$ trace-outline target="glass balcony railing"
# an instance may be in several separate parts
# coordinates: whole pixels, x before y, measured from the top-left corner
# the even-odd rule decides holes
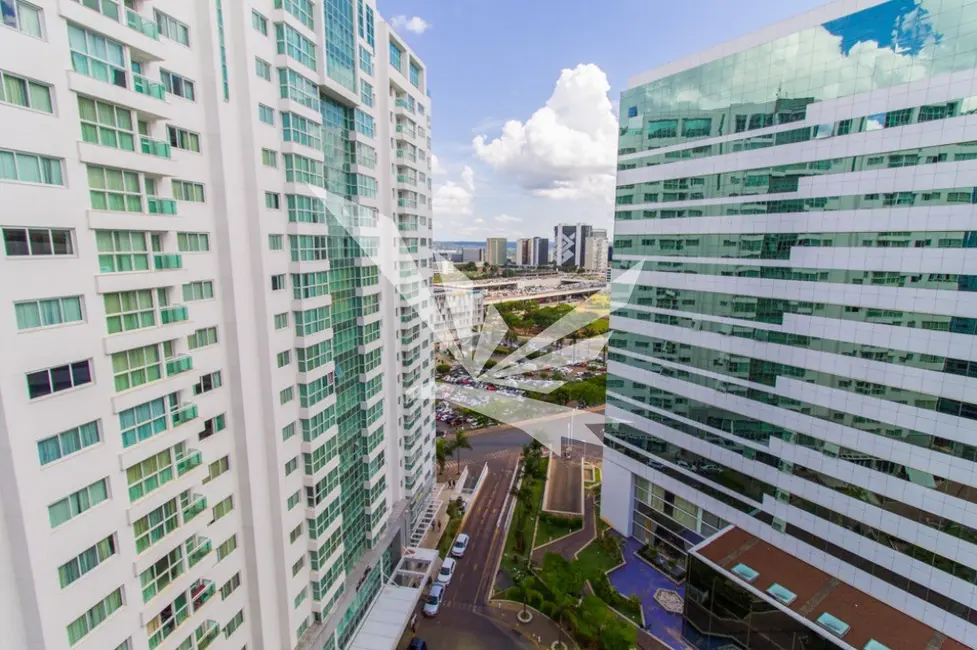
[[[186,543],[186,551],[189,567],[192,567],[212,551],[212,543],[210,539],[202,536],[192,536]]]
[[[181,498],[183,521],[185,525],[207,508],[207,501],[205,496],[201,495],[192,495],[188,498]]]
[[[147,198],[148,212],[151,214],[173,216],[177,214],[176,201],[172,199],[161,198],[159,197],[151,196]]]
[[[160,310],[161,323],[165,325],[175,323],[187,321],[189,318],[189,313],[188,308],[184,305],[171,305],[173,306],[163,307]]]
[[[198,410],[196,404],[183,404],[171,411],[171,418],[174,427],[179,426],[198,417]]]
[[[407,159],[407,160],[412,162],[416,162],[417,158],[416,154],[407,151],[402,149],[398,149],[396,153],[397,158]]]
[[[171,158],[171,145],[167,142],[154,139],[143,136],[140,139],[142,153],[168,159]]]
[[[398,98],[396,101],[396,106],[400,108],[404,108],[405,109],[410,110],[410,106],[407,100]]]
[[[417,208],[418,203],[416,200],[408,199],[398,199],[398,206],[400,207],[413,208]]]
[[[208,620],[195,631],[194,636],[196,646],[196,650],[206,650],[218,637],[221,629],[219,624],[212,620]],[[177,650],[184,650],[182,647]]]
[[[167,376],[174,376],[183,373],[192,369],[193,367],[192,357],[188,354],[184,354],[171,359],[166,362],[166,372]]]
[[[152,81],[141,75],[133,73],[133,90],[139,93],[161,100],[165,100],[165,88],[162,84]]]
[[[178,476],[182,476],[202,464],[202,456],[201,451],[190,449],[185,451],[182,455],[176,457],[176,462],[177,472]]]
[[[158,26],[155,23],[144,18],[131,9],[126,9],[126,22],[129,27],[153,39],[158,40],[159,36]]]
[[[157,270],[163,270],[182,269],[182,255],[178,254],[156,254],[154,257],[154,268]]]

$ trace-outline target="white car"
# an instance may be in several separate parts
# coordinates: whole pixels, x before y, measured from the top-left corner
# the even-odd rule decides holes
[[[438,614],[444,594],[444,586],[440,584],[435,584],[431,589],[425,601],[422,611],[425,616],[434,616]]]
[[[444,560],[436,579],[436,583],[446,586],[450,584],[456,565],[456,560],[449,557]]]
[[[450,555],[456,558],[460,558],[464,556],[469,544],[470,539],[467,534],[462,533],[457,536],[453,546],[451,547]]]

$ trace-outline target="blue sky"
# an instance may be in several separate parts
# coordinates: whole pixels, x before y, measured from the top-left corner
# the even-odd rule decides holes
[[[428,26],[421,34],[399,26],[398,31],[428,65],[432,104],[432,139],[440,173],[435,176],[435,240],[483,239],[487,236],[552,236],[552,226],[561,221],[579,221],[611,227],[617,101],[630,76],[823,4],[823,0],[686,0],[679,2],[641,0],[378,0],[378,11],[386,17],[419,17]],[[511,119],[521,123],[503,137],[503,124]],[[483,147],[472,145],[475,136],[484,136]]]

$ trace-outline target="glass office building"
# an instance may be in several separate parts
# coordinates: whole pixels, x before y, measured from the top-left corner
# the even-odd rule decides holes
[[[686,569],[688,550],[731,522],[967,645],[977,645],[977,371],[977,80],[977,3],[966,0],[890,0],[886,2],[839,2],[639,76],[621,98],[613,274],[640,268],[635,289],[617,285],[611,327],[603,515],[621,532],[650,544],[673,566]]]

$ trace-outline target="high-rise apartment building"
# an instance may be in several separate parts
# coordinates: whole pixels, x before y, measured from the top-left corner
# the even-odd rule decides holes
[[[5,341],[0,382],[0,649],[72,649],[344,648],[349,645],[427,504],[433,473],[432,355],[417,293],[431,279],[430,107],[425,66],[375,12],[373,0],[252,0],[4,1],[0,34],[0,223],[4,247],[0,262],[0,333]]]
[[[773,566],[734,567],[723,577],[757,593],[749,581],[775,578],[782,590],[768,599],[773,612],[795,596],[827,639],[854,641],[862,621],[829,611],[811,594],[841,589],[880,601],[969,647],[977,646],[977,338],[977,58],[977,3],[844,0],[636,77],[622,96],[613,269],[642,269],[633,293],[616,286],[618,305],[611,323],[602,513],[618,531],[646,542],[682,570],[690,548],[731,524],[830,575],[823,591],[805,592],[802,578]],[[923,647],[901,639],[894,620],[870,648]],[[699,607],[718,607],[711,588],[686,591]],[[716,647],[718,630],[698,628],[699,647]],[[758,542],[734,536],[723,557]],[[728,604],[714,625],[741,611]]]
[[[585,262],[586,240],[590,235],[592,227],[587,224],[557,224],[554,228],[555,264],[559,267],[583,267]]]
[[[545,266],[549,264],[549,257],[548,253],[549,247],[549,242],[547,238],[533,237],[531,244],[531,266]]]
[[[490,265],[500,266],[505,265],[507,258],[507,238],[494,237],[486,240],[485,262]]]
[[[514,264],[518,266],[532,266],[533,240],[528,238],[517,239]]]
[[[591,271],[595,271],[604,273],[608,270],[609,248],[608,234],[606,229],[593,229],[585,242],[585,255],[584,268]]]

